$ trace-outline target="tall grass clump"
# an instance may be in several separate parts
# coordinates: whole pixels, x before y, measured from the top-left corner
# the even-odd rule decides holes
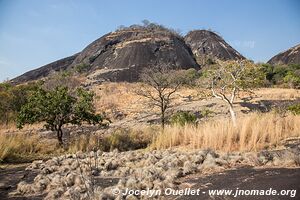
[[[229,151],[256,151],[278,145],[283,140],[287,138],[300,136],[300,116],[297,116],[290,114],[283,116],[272,112],[264,114],[258,113],[249,114],[239,119],[237,125],[235,128],[229,119],[215,120],[208,121],[198,125],[199,126],[190,125],[180,126],[176,125],[172,126],[167,126],[163,132],[159,134],[154,140],[151,147],[155,149],[163,149],[182,146],[193,149],[206,148],[211,148],[216,150]]]
[[[82,135],[69,143],[68,150],[71,154],[79,151],[86,152],[99,150],[104,151],[111,151],[116,149],[120,151],[126,151],[140,149],[148,147],[149,144],[151,144],[153,138],[154,128],[150,127],[144,127],[137,129],[132,129],[120,128],[113,131],[112,133],[103,135],[104,134],[92,134]]]
[[[0,163],[3,162],[24,162],[33,160],[54,152],[55,148],[55,144],[51,143],[49,141],[46,143],[42,141],[41,140],[37,135],[17,134],[0,134]]]

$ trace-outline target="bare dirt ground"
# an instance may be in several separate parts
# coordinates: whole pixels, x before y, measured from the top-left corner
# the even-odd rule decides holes
[[[9,193],[13,191],[17,188],[17,184],[21,181],[32,182],[34,178],[37,174],[31,171],[30,172],[25,170],[25,168],[30,164],[19,164],[17,165],[9,165],[1,167],[0,168],[0,199],[17,200],[29,199],[29,198],[23,197],[9,197]],[[41,197],[31,197],[30,199],[41,199]]]
[[[187,188],[200,189],[200,195],[196,196],[191,196],[171,197],[170,199],[186,200],[213,199],[227,200],[230,199],[261,200],[270,199],[275,200],[296,199],[300,199],[300,168],[254,168],[246,167],[244,168],[230,170],[202,177],[198,174],[193,175],[189,177],[185,177],[181,182],[180,188]],[[241,190],[267,190],[271,188],[278,191],[283,190],[296,190],[297,192],[295,197],[276,195],[278,196],[236,196],[238,197],[230,196],[208,196],[208,190],[219,189],[227,189],[235,191],[238,187]]]
[[[179,186],[181,189],[186,188],[199,189],[205,193],[200,192],[200,195],[196,196],[177,196],[167,197],[167,199],[189,200],[208,199],[216,199],[225,200],[229,199],[262,200],[269,199],[276,200],[295,199],[299,199],[300,195],[299,193],[300,189],[300,168],[259,168],[245,167],[212,174],[204,176],[201,174],[195,174],[178,180]],[[16,185],[21,181],[31,182],[36,175],[31,171],[25,171],[26,164],[10,166],[0,170],[0,200],[36,200],[43,199],[43,196],[17,197],[10,197],[8,194],[16,189]],[[278,191],[283,190],[297,190],[298,194],[294,197],[284,196],[276,195],[278,196],[240,196],[236,197],[232,196],[214,196],[210,197],[208,194],[208,190],[217,189],[227,189],[234,190],[237,188],[251,190],[267,190],[271,188]],[[106,179],[99,179],[99,185],[107,186],[116,184],[118,180],[105,178]]]

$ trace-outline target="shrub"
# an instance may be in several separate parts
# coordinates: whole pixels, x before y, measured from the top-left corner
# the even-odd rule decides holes
[[[289,85],[289,86],[293,88],[297,88],[300,87],[300,73],[298,74],[297,74],[294,72],[289,71],[286,76],[285,76],[283,80],[285,80],[283,81]]]
[[[201,118],[206,118],[211,116],[215,113],[214,112],[208,109],[204,109],[199,113],[201,114]]]
[[[91,69],[91,65],[86,63],[82,63],[75,66],[75,71],[79,73],[83,73],[89,71]]]
[[[0,124],[4,122],[7,126],[9,122],[17,120],[16,119],[17,113],[18,113],[23,105],[27,102],[29,94],[36,90],[39,84],[40,83],[30,83],[22,85],[14,86],[8,83],[0,83]]]
[[[264,73],[267,81],[271,84],[287,87],[297,88],[300,87],[300,77],[299,79],[300,73],[300,66],[299,64],[279,65],[275,65],[275,66],[268,64],[262,64],[261,66]]]
[[[191,113],[187,111],[180,111],[176,113],[171,117],[170,122],[172,124],[176,124],[182,126],[184,126],[186,124],[195,124],[197,119],[195,115],[196,114]]]
[[[300,115],[300,103],[296,104],[295,104],[288,107],[288,110],[294,114],[295,115]]]
[[[91,63],[95,61],[97,59],[98,55],[94,55],[89,58],[89,62]]]

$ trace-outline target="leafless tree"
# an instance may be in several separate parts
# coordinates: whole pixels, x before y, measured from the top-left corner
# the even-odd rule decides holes
[[[149,100],[150,105],[159,108],[160,112],[160,117],[162,129],[164,128],[166,121],[166,111],[170,108],[176,92],[182,84],[183,80],[183,74],[178,71],[174,70],[169,67],[161,65],[150,67],[144,70],[141,74],[140,78],[144,85],[136,91],[137,94],[146,98]]]

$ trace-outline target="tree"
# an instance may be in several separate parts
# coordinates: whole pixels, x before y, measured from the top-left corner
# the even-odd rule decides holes
[[[144,70],[141,74],[140,78],[143,83],[145,83],[140,89],[136,91],[137,94],[146,98],[150,100],[149,102],[151,106],[159,108],[160,112],[160,119],[162,128],[163,130],[165,125],[166,119],[166,112],[171,106],[172,100],[174,99],[174,95],[184,81],[183,82],[184,77],[184,73],[181,71],[177,71],[173,70],[169,67],[161,65],[150,67]]]
[[[63,133],[62,129],[65,124],[81,125],[83,121],[92,124],[100,124],[104,120],[102,116],[98,114],[95,114],[95,110],[93,104],[93,100],[94,94],[85,90],[81,88],[77,89],[76,95],[70,95],[68,87],[57,87],[52,90],[45,90],[40,88],[29,97],[28,101],[21,109],[20,113],[19,113],[17,122],[18,128],[22,128],[26,124],[32,124],[38,122],[45,122],[45,128],[51,130],[56,131],[59,144],[62,145],[63,143]]]
[[[13,121],[16,117],[18,112],[19,112],[22,105],[24,105],[27,100],[27,97],[30,92],[36,89],[37,84],[35,83],[29,83],[27,84],[14,86],[8,83],[1,83],[0,86],[0,122],[5,122],[6,125],[8,125],[9,121]]]
[[[298,70],[294,72],[292,71],[288,71],[286,76],[283,79],[285,83],[290,84],[288,85],[292,88],[299,88],[300,86],[300,70]]]
[[[236,125],[236,114],[234,110],[233,105],[237,95],[240,91],[244,91],[251,92],[253,88],[259,86],[263,83],[264,79],[264,74],[262,70],[257,66],[251,62],[246,60],[239,60],[237,61],[220,61],[215,65],[211,66],[208,70],[204,71],[202,78],[205,82],[201,82],[208,86],[211,91],[213,97],[220,99],[225,102],[228,106],[232,121],[235,127]]]
[[[3,123],[4,121],[6,125],[8,125],[12,108],[12,103],[11,105],[12,98],[11,94],[7,91],[0,91],[0,119]]]

